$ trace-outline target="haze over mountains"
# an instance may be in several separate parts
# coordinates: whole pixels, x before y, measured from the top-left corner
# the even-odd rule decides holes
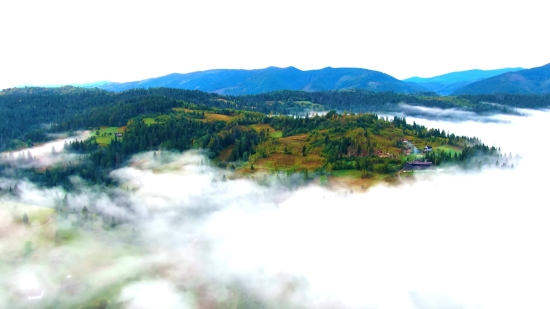
[[[543,66],[519,71],[506,73],[482,80],[465,86],[453,92],[452,95],[469,94],[480,94],[503,93],[534,94],[545,94],[550,93],[550,63]]]
[[[474,82],[495,76],[509,72],[519,71],[524,69],[523,68],[516,68],[507,68],[492,70],[481,70],[477,69],[457,72],[453,72],[429,78],[413,77],[403,80],[404,81],[427,89],[441,95],[448,95],[465,86]]]
[[[405,83],[391,76],[381,72],[356,68],[325,68],[318,70],[303,71],[293,67],[282,68],[274,67],[269,67],[264,69],[248,70],[227,69],[211,70],[183,74],[175,73],[160,77],[133,82],[123,83],[112,83],[100,86],[103,90],[120,91],[135,88],[164,87],[197,90],[222,94],[232,95],[255,94],[280,90],[297,90],[312,91],[335,90],[358,88],[376,91],[391,91],[405,93],[424,91],[422,87]]]
[[[100,82],[84,84],[73,84],[72,86],[91,88],[95,87],[106,90],[117,92],[137,88],[147,88],[162,87],[183,89],[198,90],[226,95],[248,95],[283,90],[322,91],[353,89],[363,89],[375,92],[383,92],[387,91],[402,93],[434,92],[440,95],[482,94],[501,93],[539,94],[550,93],[550,63],[533,69],[507,68],[492,70],[471,70],[449,73],[429,78],[413,77],[403,80],[399,80],[382,72],[358,68],[334,68],[328,67],[317,70],[302,71],[294,67],[281,68],[277,67],[250,70],[238,69],[220,69],[201,71],[183,74],[175,73],[164,76],[138,81],[120,83],[112,82]],[[58,87],[61,85],[50,85],[45,87]]]

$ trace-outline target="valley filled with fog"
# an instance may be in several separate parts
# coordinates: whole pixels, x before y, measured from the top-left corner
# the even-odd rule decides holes
[[[8,177],[0,178],[0,188],[17,187],[17,195],[3,195],[0,200],[0,308],[73,308],[84,301],[97,302],[108,298],[110,308],[372,308],[524,308],[549,306],[550,252],[546,249],[550,236],[550,215],[546,194],[550,166],[546,162],[548,145],[542,132],[550,121],[550,112],[521,110],[526,116],[492,116],[480,119],[473,116],[467,121],[440,121],[407,117],[408,121],[462,135],[479,137],[487,146],[500,147],[503,153],[522,156],[522,161],[513,169],[488,168],[466,172],[447,168],[445,173],[433,173],[397,186],[375,186],[364,192],[351,192],[312,185],[291,190],[278,185],[276,177],[261,179],[232,179],[231,172],[213,167],[200,151],[177,153],[164,151],[135,154],[128,166],[112,171],[111,176],[123,185],[119,187],[88,186],[75,176],[72,180],[77,190],[66,192],[60,188],[42,189],[27,181]],[[62,140],[30,154],[43,166],[78,159],[64,153]],[[66,216],[56,216],[49,211],[66,207]],[[29,214],[30,224],[21,224],[22,213]],[[109,230],[98,228],[102,224],[111,225]],[[98,216],[88,220],[87,211]]]

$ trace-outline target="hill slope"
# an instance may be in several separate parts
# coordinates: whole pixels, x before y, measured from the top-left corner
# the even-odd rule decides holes
[[[470,94],[512,93],[521,94],[545,94],[550,93],[550,63],[543,66],[514,72],[510,72],[496,76],[467,85],[453,92],[453,95]]]
[[[212,70],[183,74],[175,73],[160,77],[139,81],[123,83],[111,83],[98,86],[103,89],[117,92],[135,88],[143,88],[164,87],[197,90],[229,95],[255,94],[280,90],[294,90],[315,91],[348,89],[352,88],[376,91],[391,91],[405,93],[410,93],[422,91],[426,91],[423,87],[416,85],[409,85],[391,76],[381,72],[364,69],[352,68],[326,68],[318,70],[302,71],[293,67],[281,68],[269,67],[264,69],[250,70],[232,70],[226,69]]]
[[[453,72],[429,78],[413,77],[403,80],[404,81],[413,85],[420,86],[437,93],[441,95],[448,95],[461,88],[471,83],[488,78],[509,72],[513,72],[523,70],[523,68],[502,68],[504,69],[488,70],[481,70],[477,69],[457,72]]]

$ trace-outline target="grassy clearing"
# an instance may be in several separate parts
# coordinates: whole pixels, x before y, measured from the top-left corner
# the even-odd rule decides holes
[[[309,108],[311,109],[320,111],[324,109],[324,108],[322,105],[316,104],[310,101],[294,101],[294,103],[299,105],[302,107]]]
[[[95,137],[96,142],[101,146],[105,146],[109,145],[114,138],[116,133],[123,133],[126,127],[127,126],[122,126],[124,127],[100,127],[100,129],[96,131],[94,135]],[[122,136],[117,138],[122,139]]]
[[[19,203],[12,202],[14,203],[1,203],[0,208],[2,208],[10,211],[14,217],[14,222],[22,222],[24,212],[28,215],[29,221],[31,226],[39,226],[44,224],[48,222],[55,211],[50,208],[35,206]]]
[[[333,177],[342,177],[357,178],[361,178],[361,171],[355,170],[336,170],[331,173]]]
[[[292,152],[293,153],[297,154],[301,154],[303,145],[306,145],[307,134],[298,134],[300,135],[296,135],[283,138],[279,138],[278,141],[280,142],[282,149],[287,148],[287,150]]]
[[[278,131],[268,124],[256,124],[249,126],[258,132],[260,132],[263,130],[269,132],[271,138],[281,138],[282,136],[282,131]]]
[[[178,112],[193,112],[194,110],[183,108],[180,107],[176,107],[172,109],[173,111]]]
[[[209,113],[205,113],[206,120],[209,121],[227,121],[225,122],[231,121],[234,117],[226,115],[220,114]]]
[[[406,155],[406,159],[409,161],[414,160],[420,160],[424,159],[424,155],[422,154],[411,154],[407,156]]]
[[[144,123],[148,125],[155,124],[157,122],[155,118],[144,118]]]
[[[262,158],[255,161],[254,164],[255,169],[262,171],[277,171],[275,170],[285,171],[297,167],[296,160],[296,156],[290,154],[276,153],[267,158]]]
[[[455,153],[457,154],[461,154],[461,150],[459,148],[447,145],[443,145],[445,146],[439,146],[434,148],[436,152],[437,151],[439,151],[450,152],[453,157]]]

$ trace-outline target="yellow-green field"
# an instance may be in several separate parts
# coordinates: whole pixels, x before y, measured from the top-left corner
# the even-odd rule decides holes
[[[263,129],[265,132],[269,132],[270,136],[271,137],[275,138],[279,138],[282,137],[282,131],[279,131],[275,129],[268,124],[255,124],[249,126],[258,132],[261,132]]]
[[[94,138],[95,136],[96,143],[100,145],[101,146],[105,146],[109,145],[114,138],[116,133],[124,133],[126,127],[100,127],[100,129],[96,131],[93,135]],[[122,139],[124,137],[118,137],[118,139]]]
[[[462,151],[458,148],[452,146],[446,145],[442,146],[438,146],[434,148],[436,150],[434,151],[439,151],[450,152],[450,154],[454,156],[455,153],[460,154],[461,152]]]
[[[144,118],[144,123],[148,125],[150,125],[156,123],[156,119],[154,118]]]

